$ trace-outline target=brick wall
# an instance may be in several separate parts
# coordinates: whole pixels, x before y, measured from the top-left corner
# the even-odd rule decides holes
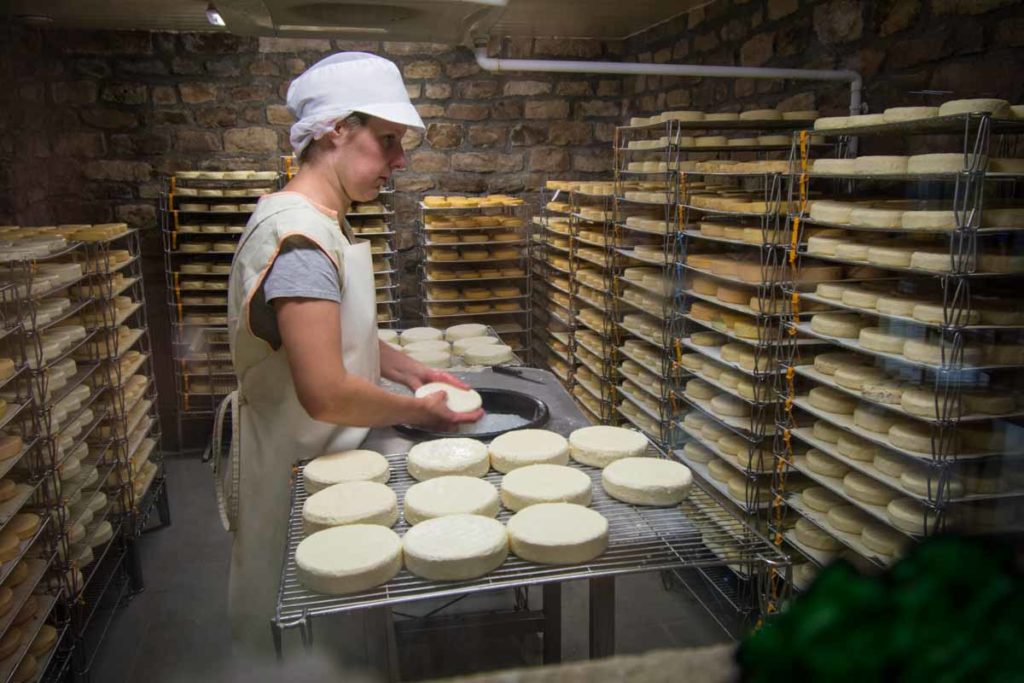
[[[1024,4],[1017,0],[720,0],[631,38],[624,47],[627,61],[829,69],[854,69],[865,78],[864,101],[877,113],[890,106],[934,104],[950,99],[969,97],[998,97],[1022,103],[1024,94]],[[768,105],[790,110],[819,108],[825,114],[847,114],[850,93],[846,85],[814,82],[641,77],[625,78],[624,90],[629,113],[650,114],[669,108],[736,111]],[[925,97],[910,92],[925,90],[950,91],[954,94]]]

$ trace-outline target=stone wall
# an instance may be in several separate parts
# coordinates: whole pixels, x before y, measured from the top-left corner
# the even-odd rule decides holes
[[[857,70],[865,78],[864,102],[876,113],[890,106],[936,104],[951,98],[996,97],[1022,103],[1024,94],[1024,5],[1018,0],[719,0],[631,38],[625,45],[626,60],[644,62]],[[668,108],[731,111],[776,105],[785,110],[818,109],[826,114],[847,114],[850,94],[846,85],[795,81],[633,77],[625,79],[624,91],[630,114],[651,114]],[[924,90],[943,91],[949,94],[913,94]]]

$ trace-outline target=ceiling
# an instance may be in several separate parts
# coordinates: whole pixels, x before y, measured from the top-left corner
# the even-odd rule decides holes
[[[207,0],[0,0],[0,16],[19,17],[28,23],[67,28],[190,31],[225,30],[243,35],[312,36],[352,39],[400,40],[461,43],[488,36],[580,37],[611,39],[623,39],[706,2],[698,0],[533,0],[213,0],[227,23],[227,29],[218,29],[206,21]]]

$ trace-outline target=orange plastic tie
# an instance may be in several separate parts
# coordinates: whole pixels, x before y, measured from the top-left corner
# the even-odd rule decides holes
[[[800,220],[799,216],[793,216],[790,239],[790,251],[788,257],[790,265],[795,267],[797,255]]]

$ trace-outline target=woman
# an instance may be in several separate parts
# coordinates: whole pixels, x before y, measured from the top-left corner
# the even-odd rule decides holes
[[[424,129],[395,64],[372,54],[350,52],[334,55],[315,64],[290,85],[286,102],[298,121],[291,128],[291,142],[302,169],[282,191],[262,198],[240,241],[231,272],[229,288],[229,327],[234,367],[239,381],[232,424],[236,426],[229,465],[219,476],[223,516],[234,536],[230,584],[230,608],[234,638],[250,645],[268,645],[288,521],[291,466],[297,461],[359,446],[371,427],[408,423],[448,429],[479,418],[481,413],[455,414],[447,409],[441,392],[422,399],[390,393],[377,385],[381,376],[415,389],[432,380],[466,386],[450,375],[426,367],[378,340],[374,282],[369,243],[354,240],[344,217],[352,201],[373,200],[393,172],[406,166],[401,140],[408,127]]]

